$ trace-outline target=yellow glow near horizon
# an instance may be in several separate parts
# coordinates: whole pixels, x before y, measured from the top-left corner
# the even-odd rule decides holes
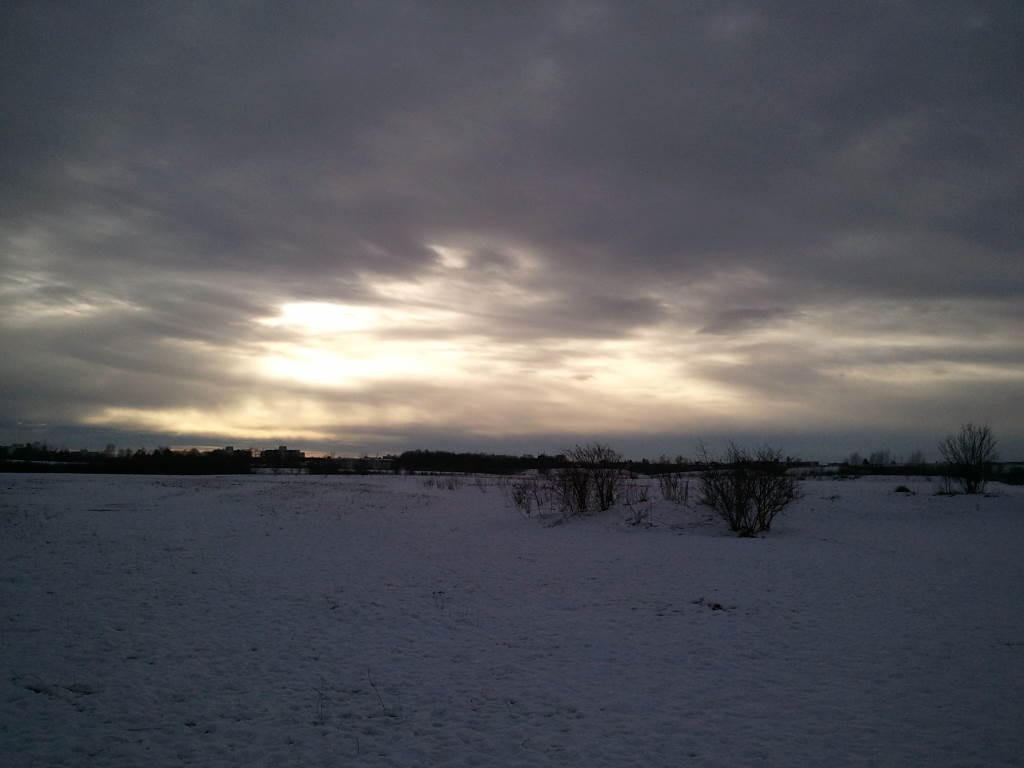
[[[851,398],[858,383],[883,384],[891,394],[951,380],[1012,378],[1018,374],[977,363],[902,360],[901,350],[940,349],[949,339],[907,326],[881,336],[871,333],[873,317],[843,324],[825,310],[802,312],[801,319],[719,335],[697,333],[701,320],[682,310],[687,300],[663,302],[678,312],[679,321],[661,321],[604,338],[527,333],[531,323],[523,322],[517,333],[506,333],[538,306],[543,313],[559,300],[559,291],[516,282],[515,276],[532,268],[523,256],[489,271],[475,269],[472,247],[432,246],[439,259],[412,280],[364,278],[364,302],[297,301],[280,303],[272,316],[252,319],[254,334],[239,346],[192,346],[188,350],[221,371],[231,362],[234,390],[244,400],[235,404],[224,394],[224,406],[142,409],[108,408],[93,413],[91,423],[198,434],[225,433],[248,439],[333,440],[348,432],[440,426],[457,432],[496,435],[684,430],[711,420],[720,425],[764,426],[802,421],[833,397]],[[796,349],[809,372],[817,373],[827,394],[804,390],[786,379],[785,363]],[[862,349],[869,353],[852,370],[845,354],[834,353],[838,342],[845,352]],[[782,378],[780,387],[751,374],[761,366],[766,377]]]
[[[119,407],[104,408],[82,419],[85,424],[147,430],[172,434],[223,434],[251,440],[289,438],[308,440],[330,440],[332,435],[312,425],[331,423],[325,419],[329,415],[322,405],[312,401],[289,400],[276,402],[254,401],[244,402],[227,409],[180,408],[151,409]]]
[[[497,422],[506,422],[505,431],[536,430],[580,424],[586,429],[615,429],[650,422],[677,421],[697,411],[734,417],[752,410],[750,401],[718,382],[706,382],[682,369],[673,348],[680,341],[662,328],[616,340],[544,339],[526,344],[522,339],[508,340],[469,330],[489,308],[487,293],[458,277],[428,276],[416,281],[379,281],[373,286],[383,302],[374,307],[316,302],[282,303],[277,317],[260,319],[261,325],[286,329],[295,334],[294,339],[257,341],[249,364],[257,377],[321,389],[365,393],[380,411],[395,412],[372,396],[383,385],[390,391],[414,391],[423,385],[452,391],[452,395],[439,401],[429,397],[408,407],[410,423],[427,424],[443,413],[446,422],[497,429]],[[443,262],[437,269],[456,271],[466,257],[461,249],[433,247]],[[523,402],[522,417],[509,424],[509,408]],[[445,305],[460,307],[460,311],[438,308]]]

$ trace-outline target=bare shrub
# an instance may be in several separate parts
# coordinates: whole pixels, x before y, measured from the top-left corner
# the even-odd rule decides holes
[[[509,495],[513,504],[527,516],[531,515],[534,509],[531,496],[528,490],[525,482],[514,482],[509,484]]]
[[[627,523],[633,526],[653,527],[653,502],[651,501],[648,486],[632,480],[625,484],[623,491],[623,503],[628,511]]]
[[[976,426],[972,422],[962,425],[959,432],[948,436],[938,443],[938,447],[945,464],[945,476],[956,480],[965,494],[975,494],[984,492],[990,464],[997,459],[995,437],[989,425]],[[947,482],[947,487],[952,484]]]
[[[661,493],[663,499],[677,504],[684,505],[688,504],[689,494],[689,479],[685,478],[679,473],[666,473],[658,476],[659,486]]]
[[[569,465],[556,474],[556,488],[561,497],[563,511],[566,516],[578,516],[609,509],[616,501],[624,476],[621,466],[622,456],[605,444],[591,443],[583,446],[578,445],[566,453]]]
[[[509,483],[509,495],[514,505],[528,515],[546,509],[550,509],[565,518],[590,514],[608,509],[617,501],[625,476],[621,464],[622,460],[620,455],[607,446],[595,443],[584,446],[577,446],[566,454],[569,463],[563,468],[551,471],[542,476],[523,478]]]
[[[526,516],[530,516],[535,512],[539,513],[546,507],[552,507],[553,491],[550,479],[536,476],[530,476],[515,479],[508,484],[510,497],[514,505],[522,511]]]
[[[443,476],[432,476],[423,480],[423,486],[429,488],[445,489],[453,491],[461,489],[463,483],[461,479],[454,475],[445,475]]]
[[[565,454],[572,465],[571,469],[581,470],[590,477],[596,510],[603,511],[609,509],[615,502],[624,477],[621,466],[623,457],[607,445],[596,443],[592,443],[582,446],[578,445]]]
[[[940,487],[936,494],[942,496],[952,496],[956,494],[956,491],[954,485],[954,478],[946,472],[943,472],[940,482]]]
[[[797,495],[797,480],[788,473],[780,451],[765,446],[752,453],[731,443],[720,460],[715,460],[702,448],[703,468],[700,475],[702,501],[714,509],[729,525],[731,530],[742,536],[752,536],[769,529],[774,519]]]
[[[592,477],[588,470],[582,466],[575,465],[564,468],[551,476],[553,487],[558,497],[563,514],[567,517],[585,515],[591,510],[592,486]]]

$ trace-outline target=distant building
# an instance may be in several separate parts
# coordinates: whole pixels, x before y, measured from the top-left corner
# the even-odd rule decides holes
[[[262,450],[259,457],[264,465],[270,467],[299,467],[305,462],[305,452],[293,449],[289,449],[283,445],[275,449]]]

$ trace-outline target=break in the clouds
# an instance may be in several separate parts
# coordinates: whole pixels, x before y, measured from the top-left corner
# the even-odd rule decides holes
[[[4,439],[67,442],[102,433],[161,442],[287,442],[341,451],[464,446],[546,451],[597,435],[643,456],[687,451],[697,436],[747,435],[834,455],[887,439],[895,450],[925,449],[964,420],[989,421],[1010,453],[1024,451],[1024,99],[1024,19],[1017,2],[780,2],[751,3],[313,3],[10,3],[3,12],[0,220]]]

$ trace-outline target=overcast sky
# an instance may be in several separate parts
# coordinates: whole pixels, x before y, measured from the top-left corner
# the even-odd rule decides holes
[[[57,446],[278,445],[348,454],[438,448],[536,453],[601,438],[631,457],[691,454],[697,438],[769,441],[791,454],[826,460],[882,448],[936,457],[935,442],[967,421],[991,423],[1006,458],[1024,457],[1024,13],[1020,0],[1001,2],[374,2],[4,3],[0,24],[0,271],[0,443],[45,440]]]

